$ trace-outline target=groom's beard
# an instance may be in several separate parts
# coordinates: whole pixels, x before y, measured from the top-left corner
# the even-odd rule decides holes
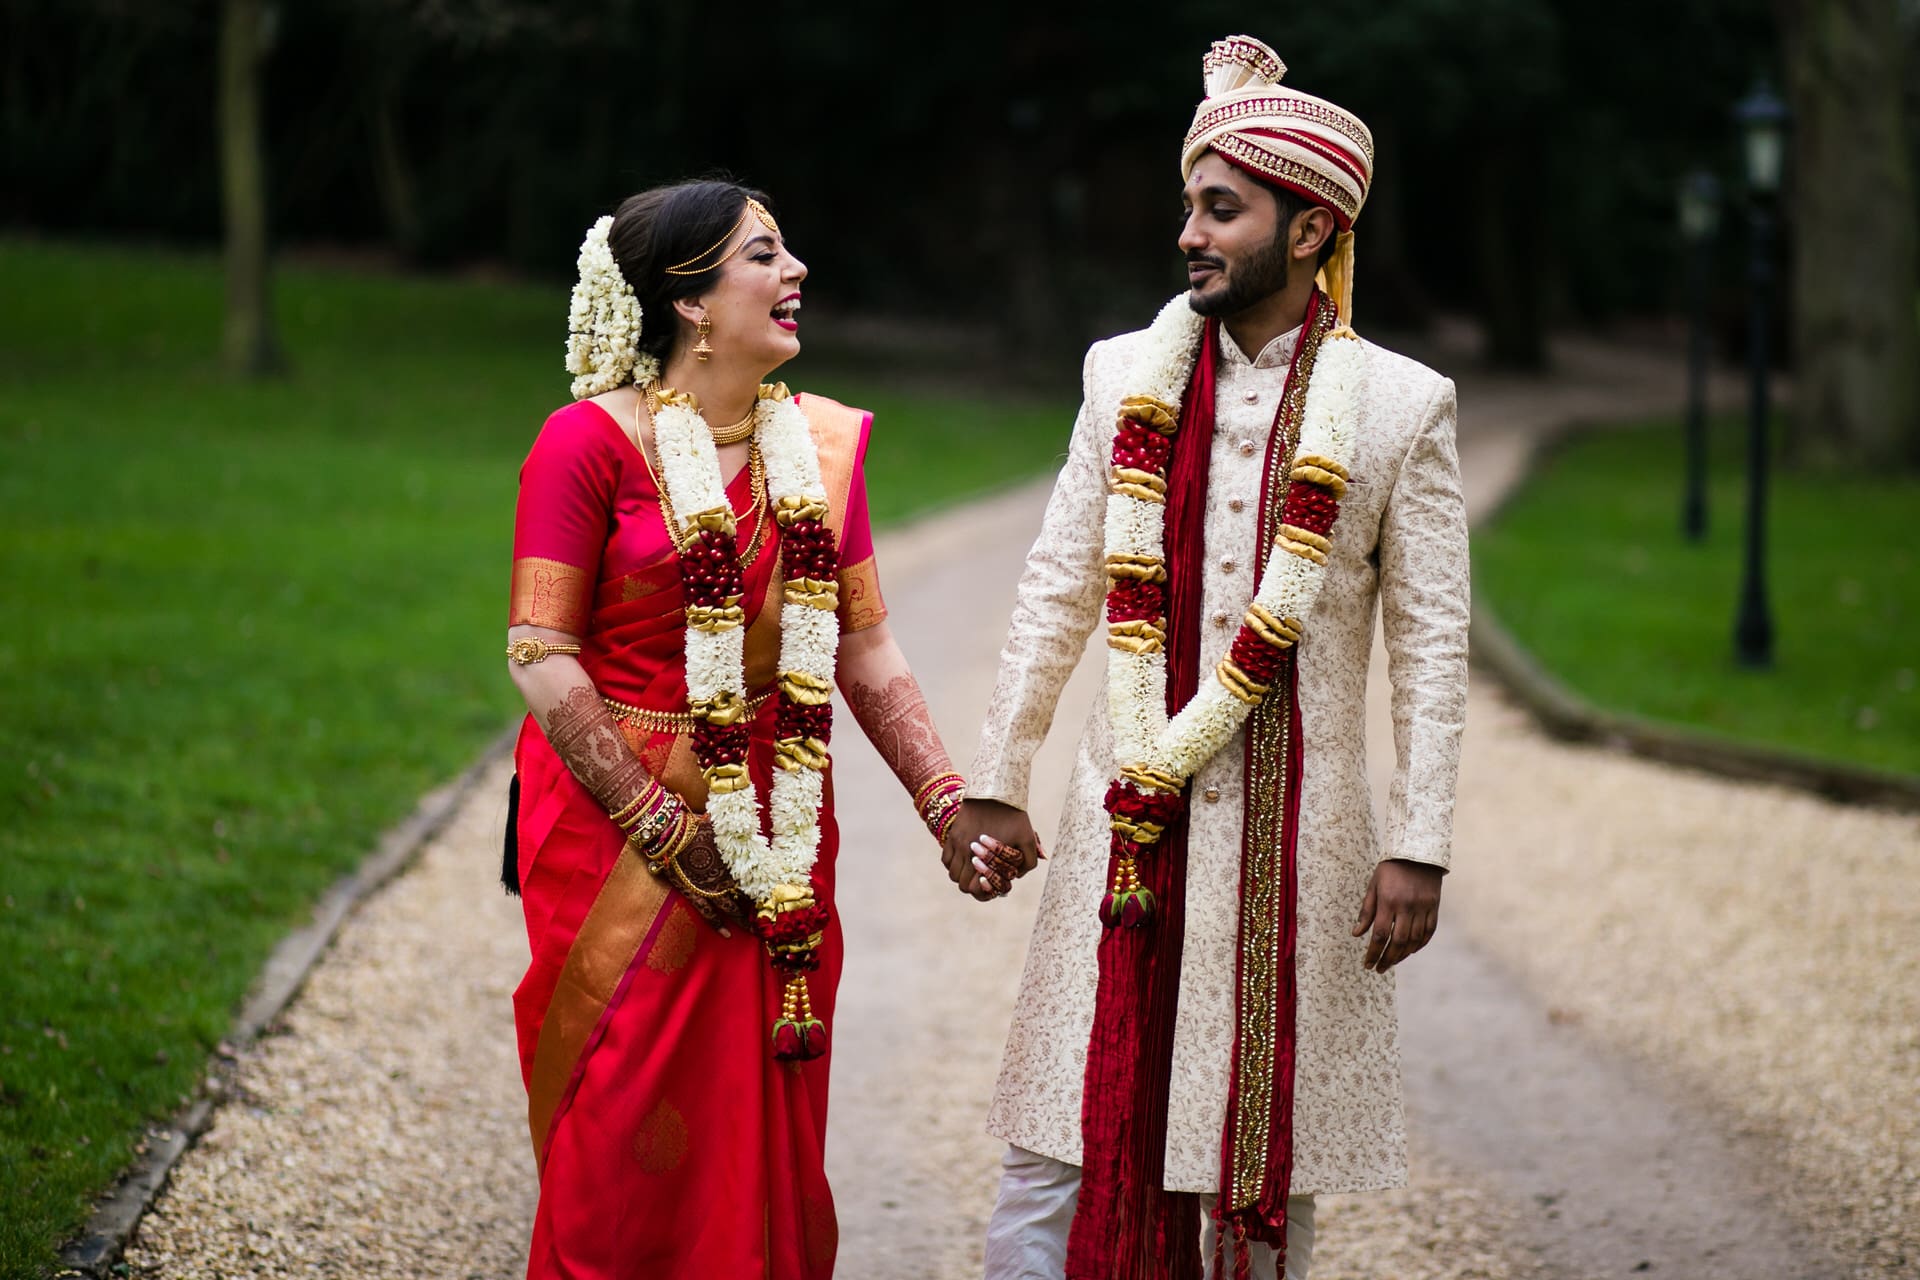
[[[1189,291],[1192,310],[1204,317],[1231,317],[1287,287],[1288,255],[1285,238],[1277,238],[1235,266],[1229,266],[1224,259],[1211,255],[1195,253],[1188,255],[1188,262],[1203,261],[1217,268],[1225,284],[1203,295],[1197,291]]]

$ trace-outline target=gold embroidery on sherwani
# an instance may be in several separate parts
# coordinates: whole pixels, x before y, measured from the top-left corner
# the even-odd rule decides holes
[[[1294,698],[1292,683],[1283,673],[1272,693],[1250,713],[1247,730],[1247,827],[1241,840],[1245,865],[1240,952],[1239,1043],[1230,1186],[1222,1188],[1229,1212],[1254,1204],[1264,1184],[1269,1161],[1276,1060],[1286,886],[1284,850],[1288,750]],[[1333,326],[1333,308],[1318,307],[1314,323],[1300,331],[1302,347],[1284,393],[1273,445],[1278,455],[1268,469],[1270,491],[1261,512],[1261,546],[1279,537],[1307,390],[1323,337]]]
[[[538,557],[522,557],[515,560],[512,567],[509,626],[533,625],[584,636],[588,632],[593,585],[586,570],[561,561]]]

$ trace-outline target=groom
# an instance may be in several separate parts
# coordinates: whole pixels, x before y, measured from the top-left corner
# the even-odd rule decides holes
[[[987,1128],[1009,1144],[987,1244],[988,1280],[1306,1275],[1316,1194],[1402,1186],[1406,1165],[1392,969],[1432,938],[1446,866],[1466,690],[1469,566],[1451,383],[1430,370],[1351,333],[1352,224],[1366,197],[1374,160],[1370,131],[1344,108],[1279,85],[1286,68],[1263,43],[1234,36],[1206,56],[1207,90],[1183,147],[1184,252],[1191,286],[1150,328],[1096,344],[1085,359],[1083,408],[1023,579],[967,795],[943,852],[959,887],[989,897],[1036,861],[1027,798],[1031,762],[1089,634],[1105,617],[1108,687],[1082,736]],[[1376,833],[1364,764],[1364,703],[1377,600],[1388,654],[1396,759],[1384,839]]]

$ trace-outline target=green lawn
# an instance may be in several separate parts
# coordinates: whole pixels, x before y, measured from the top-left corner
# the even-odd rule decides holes
[[[216,372],[220,276],[210,257],[0,239],[0,586],[10,614],[0,633],[0,1078],[0,1277],[39,1275],[149,1124],[167,1117],[194,1086],[266,952],[426,789],[458,771],[516,712],[501,655],[515,470],[543,416],[564,399],[564,283],[535,287],[297,270],[282,273],[277,299],[292,375],[267,385],[233,385]],[[863,399],[880,412],[868,475],[877,518],[888,519],[1043,469],[1065,447],[1070,408],[893,391]],[[822,388],[859,403],[860,370],[840,368]]]
[[[1741,423],[1715,422],[1709,495],[1710,537],[1690,545],[1677,534],[1682,437],[1673,421],[1582,435],[1560,448],[1492,524],[1474,537],[1476,593],[1553,674],[1597,705],[1701,729],[1717,735],[1890,770],[1920,773],[1920,646],[1920,546],[1913,533],[1920,506],[1920,477],[1893,478],[1776,462],[1770,522],[1769,585],[1776,621],[1776,666],[1770,672],[1743,671],[1733,661],[1731,640],[1741,564],[1744,475]]]

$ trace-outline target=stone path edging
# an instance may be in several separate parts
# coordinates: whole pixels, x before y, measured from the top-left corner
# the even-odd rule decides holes
[[[1594,706],[1554,676],[1511,634],[1487,605],[1474,603],[1469,652],[1474,664],[1492,673],[1549,736],[1566,741],[1587,743],[1729,777],[1790,785],[1841,802],[1920,812],[1920,776],[1832,761],[1780,748],[1723,739],[1698,731]],[[1512,496],[1525,487],[1551,452],[1587,427],[1571,425],[1543,434],[1532,447],[1519,475],[1479,523],[1491,523]]]
[[[316,904],[311,922],[285,937],[271,953],[219,1051],[218,1060],[227,1061],[250,1044],[292,1002],[354,908],[410,865],[426,844],[453,818],[490,765],[512,749],[516,729],[501,733],[460,775],[423,796],[411,815],[385,833],[364,863],[335,883]],[[196,1097],[174,1118],[163,1140],[152,1143],[96,1206],[83,1232],[62,1249],[59,1276],[108,1277],[122,1256],[143,1216],[162,1192],[177,1161],[204,1134],[224,1094],[224,1071],[218,1066]]]

